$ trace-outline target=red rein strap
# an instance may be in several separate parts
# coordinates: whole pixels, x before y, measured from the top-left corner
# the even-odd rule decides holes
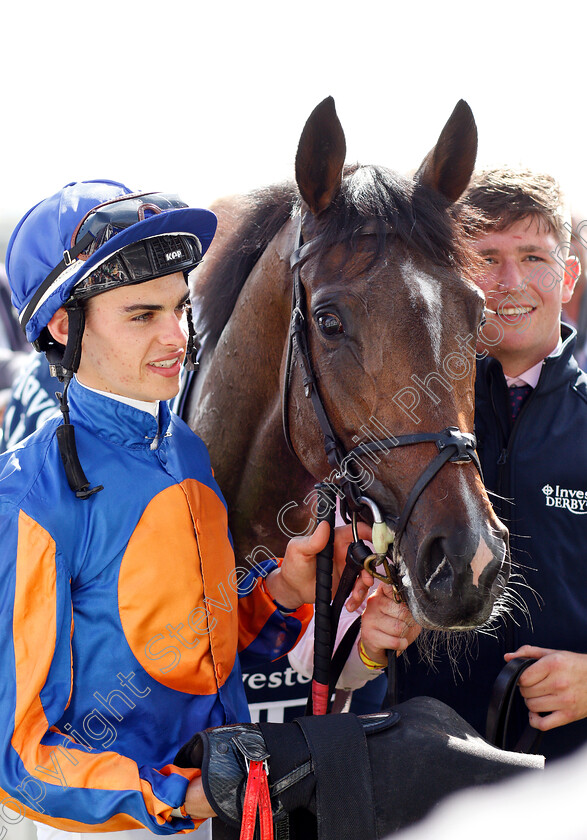
[[[250,761],[248,778],[244,801],[240,840],[253,840],[256,825],[257,809],[259,813],[260,840],[273,840],[273,818],[267,776],[267,766],[265,761]]]
[[[314,715],[326,715],[328,712],[329,690],[329,686],[318,682],[314,679],[312,682],[311,697],[312,695],[312,709]]]

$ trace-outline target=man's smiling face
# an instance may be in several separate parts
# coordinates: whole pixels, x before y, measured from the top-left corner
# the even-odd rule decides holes
[[[182,363],[186,349],[188,330],[185,311],[188,304],[188,290],[182,273],[176,273],[135,285],[123,286],[96,296],[88,301],[78,376],[81,383],[96,389],[143,401],[169,400],[177,394]]]
[[[563,269],[557,250],[559,244],[555,235],[538,217],[529,217],[516,222],[502,230],[490,230],[476,239],[475,248],[486,264],[484,276],[479,285],[486,295],[487,322],[482,332],[479,349],[486,350],[500,361],[506,374],[516,376],[539,362],[556,348],[560,334],[560,315],[562,303],[570,301],[577,273],[577,264],[574,258],[566,259],[566,269]]]

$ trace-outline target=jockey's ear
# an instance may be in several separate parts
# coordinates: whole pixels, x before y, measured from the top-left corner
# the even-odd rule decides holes
[[[50,320],[47,326],[52,337],[58,342],[63,345],[67,344],[69,325],[68,313],[64,307],[60,307]]]

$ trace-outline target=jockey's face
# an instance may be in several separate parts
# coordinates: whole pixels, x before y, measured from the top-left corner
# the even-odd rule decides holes
[[[486,323],[481,332],[479,349],[499,359],[506,374],[514,377],[541,361],[556,348],[560,334],[560,319],[561,305],[570,300],[578,271],[577,259],[560,256],[561,249],[554,234],[536,219],[523,219],[502,230],[490,231],[476,239],[475,248],[486,263],[485,276],[479,284],[486,296]]]
[[[188,332],[186,310],[189,303],[187,286],[183,274],[175,273],[136,285],[124,286],[88,299],[80,365],[77,375],[80,382],[88,387],[143,401],[168,400],[178,393],[180,371],[186,348]]]

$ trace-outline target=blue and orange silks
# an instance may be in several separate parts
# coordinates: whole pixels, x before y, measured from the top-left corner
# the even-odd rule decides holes
[[[282,616],[265,590],[235,568],[225,503],[214,479],[204,444],[162,403],[157,417],[83,388],[73,381],[68,392],[79,455],[91,483],[105,488],[84,502],[77,499],[67,484],[54,433],[59,421],[51,421],[17,448],[0,457],[0,564],[1,576],[0,801],[32,818],[72,831],[102,831],[146,827],[159,834],[192,830],[195,822],[170,813],[183,805],[187,783],[200,772],[182,770],[170,764],[178,748],[199,729],[249,719],[236,647],[275,659],[294,645],[310,618],[310,607]],[[267,560],[254,574],[267,574],[276,564]]]

